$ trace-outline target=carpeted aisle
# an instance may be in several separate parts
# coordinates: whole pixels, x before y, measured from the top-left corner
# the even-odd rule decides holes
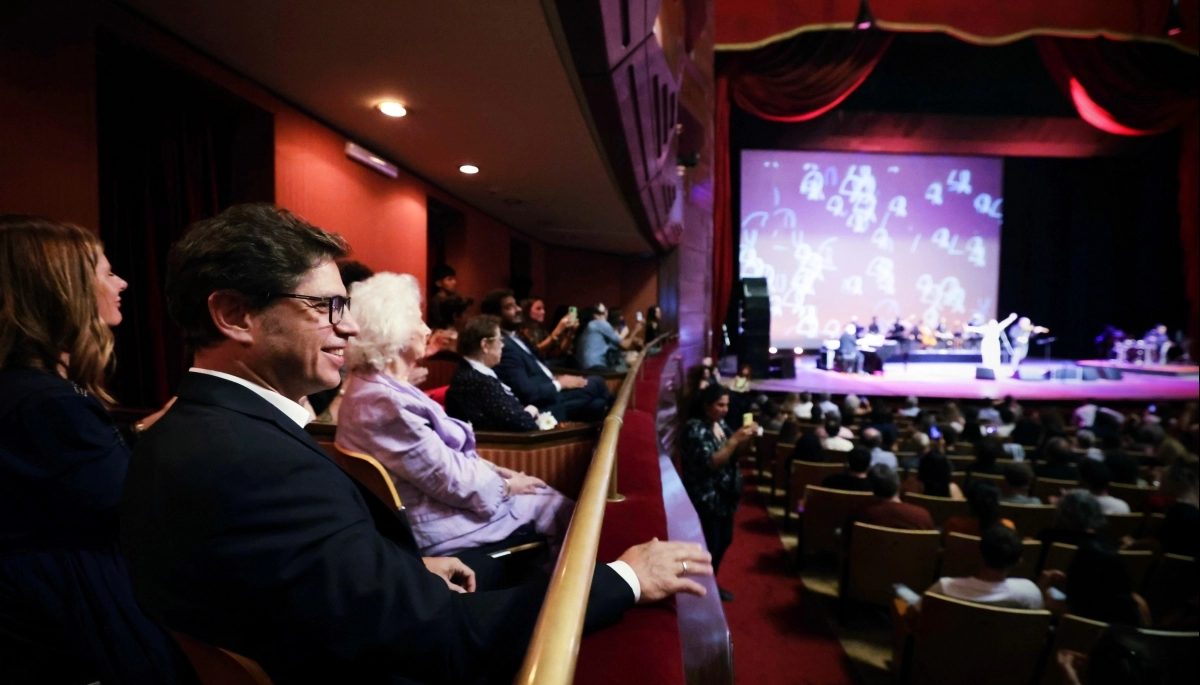
[[[724,603],[724,609],[732,636],[736,677],[738,685],[837,685],[854,683],[843,649],[829,628],[815,598],[805,592],[800,577],[788,571],[788,561],[776,527],[763,505],[762,496],[751,484],[753,479],[747,474],[747,485],[737,514],[733,544],[727,552],[719,574],[720,585],[737,595],[735,601]]]

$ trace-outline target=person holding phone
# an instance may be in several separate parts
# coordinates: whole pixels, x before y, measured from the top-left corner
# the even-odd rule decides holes
[[[546,332],[546,310],[544,301],[538,298],[528,298],[520,302],[520,306],[525,315],[517,333],[527,344],[538,358],[544,361],[554,361],[569,357],[574,347],[575,337],[579,325],[574,306],[570,307],[566,315],[558,317],[557,323],[552,331]]]
[[[743,485],[738,459],[760,431],[751,414],[742,416],[742,427],[733,432],[724,419],[729,411],[729,389],[718,383],[711,383],[699,391],[699,413],[685,424],[682,442],[682,481],[700,519],[707,546],[712,555],[714,575],[718,572],[722,557],[732,542],[734,515],[739,504]],[[722,601],[732,601],[735,595],[724,589],[719,589]]]

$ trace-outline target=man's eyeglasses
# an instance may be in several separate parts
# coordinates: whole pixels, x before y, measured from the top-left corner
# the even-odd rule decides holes
[[[337,325],[342,320],[345,310],[350,307],[351,297],[336,295],[327,297],[303,295],[290,293],[274,293],[269,297],[282,297],[319,303],[328,310],[329,319],[330,325]]]

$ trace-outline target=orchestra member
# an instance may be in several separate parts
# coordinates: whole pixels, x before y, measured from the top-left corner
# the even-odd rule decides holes
[[[1029,317],[1020,317],[1014,326],[1009,329],[1009,336],[1012,349],[1012,366],[1018,366],[1028,355],[1031,339],[1034,335],[1050,332],[1047,328],[1033,325]]]

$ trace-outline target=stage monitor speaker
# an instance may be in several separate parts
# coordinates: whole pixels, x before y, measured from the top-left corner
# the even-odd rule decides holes
[[[1051,379],[1051,371],[1037,371],[1030,368],[1019,368],[1013,378],[1025,381],[1043,381]]]
[[[1123,374],[1122,369],[1110,367],[1099,367],[1099,372],[1102,379],[1109,380],[1123,380]]]
[[[766,278],[747,278],[741,280],[742,294],[741,305],[742,353],[739,365],[750,364],[753,377],[760,378],[767,377],[770,369],[769,349],[770,345],[770,302]]]
[[[996,380],[995,370],[988,367],[980,366],[976,368],[976,379],[987,380]]]
[[[1080,367],[1082,371],[1082,380],[1087,381],[1095,381],[1099,379],[1100,375],[1098,371],[1095,367]]]

